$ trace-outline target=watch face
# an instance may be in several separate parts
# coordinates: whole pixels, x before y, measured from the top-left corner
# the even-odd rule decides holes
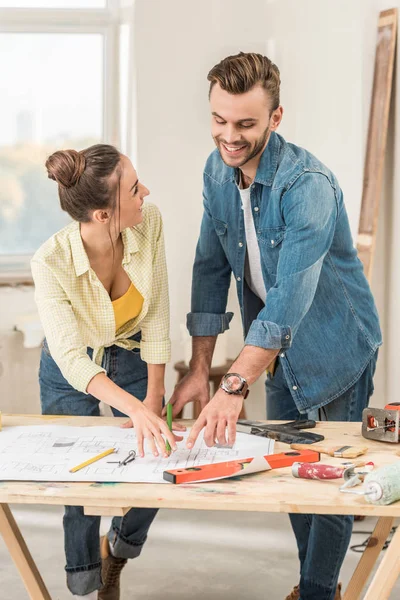
[[[232,392],[235,392],[242,389],[243,385],[241,379],[234,375],[230,375],[232,376],[227,377],[224,382],[227,389]]]

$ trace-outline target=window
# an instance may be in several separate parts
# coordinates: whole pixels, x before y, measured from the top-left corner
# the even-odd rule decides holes
[[[105,8],[107,4],[107,0],[0,0],[0,7],[5,8],[50,8],[54,9],[61,8],[71,9],[78,8],[82,9],[87,8]]]
[[[131,86],[129,74],[131,70],[130,46],[131,26],[129,20],[124,23],[116,10],[114,0],[77,0],[0,0],[0,281],[27,280],[30,257],[45,240],[69,222],[69,216],[60,209],[56,183],[48,179],[44,164],[47,156],[57,149],[72,148],[79,150],[98,142],[113,143],[129,154],[129,138],[127,127],[131,125]]]

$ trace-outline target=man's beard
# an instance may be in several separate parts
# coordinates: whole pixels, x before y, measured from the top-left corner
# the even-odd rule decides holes
[[[270,127],[268,126],[261,136],[257,141],[254,146],[253,150],[250,150],[249,154],[243,159],[241,163],[235,165],[235,167],[240,168],[257,156],[262,152],[265,146],[269,136],[270,132]],[[232,167],[232,165],[225,161],[222,153],[220,147],[221,142],[216,138],[214,138],[214,142],[215,142],[218,149],[221,157],[223,161],[228,166]]]

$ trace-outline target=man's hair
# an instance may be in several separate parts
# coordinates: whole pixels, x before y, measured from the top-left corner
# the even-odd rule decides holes
[[[275,110],[279,107],[280,101],[279,95],[280,89],[280,75],[278,67],[269,59],[265,56],[255,53],[245,53],[241,52],[236,55],[228,56],[210,70],[207,79],[211,82],[210,85],[209,95],[211,95],[212,88],[218,82],[221,88],[231,94],[242,94],[252,89],[255,85],[260,84],[268,93],[271,100],[271,110]]]

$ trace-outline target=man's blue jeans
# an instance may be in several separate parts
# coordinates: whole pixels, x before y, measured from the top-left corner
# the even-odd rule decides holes
[[[100,517],[84,515],[82,506],[66,506],[63,520],[65,539],[67,585],[72,594],[85,595],[101,587],[101,564],[99,538]],[[45,340],[41,356],[39,375],[42,413],[47,414],[86,416],[99,416],[99,401],[91,395],[86,395],[74,389],[65,379],[50,354]],[[149,528],[157,513],[157,509],[133,508],[123,517],[114,517],[108,536],[109,541],[113,546],[114,555],[121,558],[134,558],[139,555],[146,540]],[[139,350],[128,351],[115,346],[106,348],[103,363],[109,378],[126,391],[143,401],[146,397],[147,385],[147,364],[141,360]],[[114,416],[125,416],[116,409],[112,409]],[[141,339],[138,334],[134,339]],[[88,348],[89,355],[93,352]]]
[[[339,574],[351,537],[353,522],[353,516],[331,515],[291,514],[290,519],[297,541],[300,563],[300,600],[334,600]],[[373,392],[373,379],[378,353],[376,353],[364,372],[354,386],[337,399],[319,409],[308,413],[308,418],[318,420],[341,421],[362,421],[362,410],[368,406],[369,399]],[[293,420],[305,417],[297,410],[284,377],[282,368],[279,363],[274,377],[266,379],[267,405],[267,418],[273,420]]]

